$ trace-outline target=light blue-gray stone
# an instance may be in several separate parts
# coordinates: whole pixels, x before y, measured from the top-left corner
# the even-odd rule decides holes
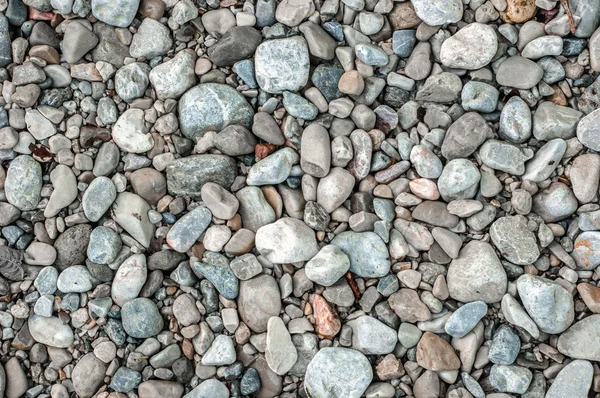
[[[207,228],[212,220],[212,214],[208,208],[204,206],[199,206],[194,209],[180,218],[171,228],[167,234],[167,243],[175,250],[179,252],[184,253],[189,250]]]
[[[42,178],[42,172],[40,164],[32,157],[28,155],[21,155],[12,160],[8,169],[4,186],[6,198],[8,202],[23,211],[35,210],[41,198]]]
[[[317,107],[309,101],[303,97],[297,94],[287,91],[283,93],[283,104],[286,110],[290,115],[300,119],[309,120],[314,120],[317,116],[319,112]]]
[[[497,365],[493,365],[490,373],[489,380],[494,389],[499,392],[522,394],[526,392],[531,382],[533,376],[531,371],[526,368],[518,366]]]
[[[498,102],[499,92],[496,88],[486,83],[474,81],[470,81],[464,85],[461,95],[462,106],[467,111],[475,111],[487,113],[493,112],[496,108]]]
[[[487,304],[482,301],[475,301],[466,304],[458,308],[450,317],[447,321],[444,328],[445,328],[446,333],[456,338],[460,338],[469,333],[486,314],[488,309]]]
[[[239,282],[231,270],[228,259],[224,256],[218,253],[212,252],[206,252],[202,262],[194,262],[193,267],[194,272],[201,275],[210,281],[221,295],[228,299],[234,299],[238,296],[239,290]]]
[[[98,264],[110,264],[115,260],[122,247],[122,242],[120,236],[113,230],[109,228],[101,226],[98,226],[91,232],[90,239],[87,250],[87,255],[90,260],[91,261]]]
[[[519,337],[509,325],[502,325],[496,332],[489,347],[488,356],[490,362],[501,365],[511,365],[517,358],[521,346]]]
[[[341,233],[332,240],[331,244],[341,249],[350,258],[350,271],[358,276],[368,278],[379,278],[388,274],[390,266],[389,255],[387,247],[381,238],[373,232],[364,232],[360,233],[351,231],[347,231]]]
[[[389,58],[387,53],[375,44],[367,43],[360,43],[355,46],[355,53],[357,58],[366,64],[372,66],[385,66],[389,62]]]
[[[575,360],[563,368],[556,377],[547,392],[545,398],[587,398],[594,376],[594,371],[593,366],[590,362],[583,360]]]
[[[142,339],[154,336],[163,330],[163,319],[153,301],[146,298],[136,298],[124,304],[121,310],[122,325],[124,330],[129,336]]]
[[[417,40],[416,39],[416,30],[398,30],[393,33],[392,40],[392,48],[395,54],[401,57],[408,57],[411,55]]]

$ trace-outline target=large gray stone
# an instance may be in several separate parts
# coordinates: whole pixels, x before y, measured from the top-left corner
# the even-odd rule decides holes
[[[572,358],[596,361],[600,361],[600,345],[597,344],[597,340],[600,333],[600,315],[593,314],[574,324],[559,337],[557,345],[557,349],[563,354]]]
[[[27,155],[21,155],[12,160],[8,169],[4,185],[6,197],[9,203],[23,211],[34,210],[37,206],[41,198],[40,194],[42,186],[42,172],[40,164],[32,157]]]
[[[238,124],[249,127],[253,118],[254,111],[242,95],[233,88],[225,84],[211,83],[204,83],[192,88],[182,95],[178,105],[179,123],[181,131],[185,136],[191,139],[202,136],[209,131],[219,132],[226,127],[233,124]]]
[[[195,155],[175,160],[168,165],[166,170],[167,182],[167,186],[170,194],[178,196],[189,196],[198,200],[201,196],[201,190],[204,184],[208,182],[213,182],[227,189],[229,188],[235,179],[237,170],[237,164],[233,158],[223,155],[205,154],[207,155]]]
[[[284,91],[297,91],[308,83],[310,65],[308,47],[304,38],[300,36],[295,37],[265,41],[258,46],[255,55],[255,67],[256,79],[262,90],[271,93],[281,93]]]

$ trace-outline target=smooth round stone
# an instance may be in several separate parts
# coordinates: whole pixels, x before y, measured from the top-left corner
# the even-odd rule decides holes
[[[122,243],[120,236],[113,230],[107,227],[99,226],[94,229],[91,233],[87,251],[88,258],[93,262],[99,264],[110,264],[115,260],[121,249]]]
[[[325,177],[329,173],[331,162],[331,145],[328,131],[323,127],[317,124],[311,124],[302,132],[301,149],[301,155],[300,164],[302,168],[306,173],[319,178]]]
[[[92,0],[92,14],[99,20],[113,26],[124,28],[128,27],[133,20],[137,12],[140,0]]]
[[[570,188],[562,182],[555,182],[546,189],[535,195],[533,199],[533,211],[540,216],[547,223],[559,221],[568,217],[577,211],[578,204],[577,200]]]
[[[46,266],[53,265],[57,257],[57,253],[54,247],[49,244],[41,242],[37,242],[33,241],[27,248],[25,252],[25,257],[24,259],[25,263],[32,265]]]
[[[263,274],[251,279],[240,282],[240,287],[239,294],[237,298],[238,311],[241,319],[251,330],[257,333],[262,333],[266,331],[268,320],[273,316],[279,316],[281,309],[281,295],[277,282],[272,276]]]
[[[517,289],[523,305],[528,313],[542,331],[551,334],[558,334],[566,330],[572,324],[574,317],[574,308],[573,299],[570,293],[560,285],[553,281],[544,278],[531,275],[522,275],[517,281]]]
[[[386,245],[378,235],[373,232],[361,232],[345,231],[336,236],[330,244],[336,246],[350,258],[350,266],[349,270],[358,276],[368,278],[380,278],[388,274],[390,265],[389,257],[389,253]]]
[[[98,221],[108,210],[116,198],[117,194],[116,187],[110,178],[102,176],[95,178],[88,186],[84,192],[82,198],[82,206],[87,219],[93,222]]]
[[[537,62],[542,68],[544,70],[543,81],[548,84],[553,84],[558,82],[564,79],[566,75],[565,69],[560,62],[556,58],[552,57],[544,57]]]
[[[565,366],[555,378],[552,384],[546,393],[545,398],[564,398],[587,397],[594,378],[594,370],[593,366],[590,362],[582,360],[575,360]]]
[[[154,145],[154,139],[147,129],[144,122],[144,111],[140,109],[130,108],[121,115],[113,127],[111,135],[114,141],[119,147],[123,151],[131,153],[143,153],[152,149]]]
[[[178,53],[171,59],[153,68],[149,74],[149,80],[154,88],[159,99],[178,98],[196,83],[196,76],[194,72],[194,68],[196,60],[196,56],[194,52],[190,50],[185,50]]]
[[[72,203],[77,197],[78,192],[77,187],[77,181],[74,173],[68,166],[62,165],[57,165],[55,169],[50,173],[50,177],[53,187],[55,188],[51,195],[45,210],[44,211],[44,217],[49,218],[56,216],[62,208],[66,207]]]
[[[44,345],[57,348],[68,348],[72,344],[74,339],[73,332],[70,326],[62,323],[62,321],[57,317],[51,317],[49,318],[36,315],[32,315],[28,321],[29,332],[35,341]]]
[[[138,98],[143,97],[149,82],[148,74],[150,73],[150,67],[144,63],[131,63],[121,68],[116,72],[115,79],[115,89],[117,93],[125,102],[129,103]]]
[[[136,298],[124,304],[121,310],[121,315],[123,328],[129,336],[142,339],[151,337],[157,335],[163,328],[163,320],[155,304],[150,299],[144,298]]]
[[[585,359],[595,361],[600,360],[600,347],[596,344],[598,333],[600,333],[600,315],[593,314],[575,323],[558,338],[557,349],[563,354],[569,357],[579,359]]]
[[[463,2],[460,0],[412,0],[411,2],[418,17],[429,26],[437,26],[460,21],[463,15]]]
[[[205,132],[212,131],[218,132],[230,125],[238,124],[249,128],[253,117],[254,111],[242,95],[233,88],[225,84],[205,83],[192,88],[182,96],[178,104],[179,125],[184,136],[191,139],[204,136]]]
[[[526,102],[519,96],[513,96],[505,104],[501,112],[499,124],[499,133],[500,137],[511,142],[516,144],[521,143],[527,140],[531,137],[532,129],[532,118],[530,109]]]
[[[85,263],[86,257],[86,252],[92,228],[90,224],[80,224],[67,229],[55,240],[54,247],[57,252],[57,258],[54,264],[61,269],[76,264],[81,264]]]
[[[600,151],[600,109],[597,109],[582,118],[577,125],[577,137],[584,146],[597,152]]]
[[[299,95],[291,92],[287,91],[283,93],[283,100],[282,102],[286,110],[291,116],[302,119],[307,120],[314,120],[317,116],[319,112],[317,107],[311,102]]]
[[[574,248],[571,254],[577,265],[578,269],[585,270],[594,270],[600,263],[600,232],[594,231],[590,231],[588,232],[584,232],[578,235],[574,243]]]
[[[124,304],[136,298],[139,294],[147,279],[147,274],[146,257],[142,254],[134,254],[125,260],[121,265],[115,274],[111,289],[111,297],[116,304],[124,308]]]
[[[281,317],[271,317],[268,322],[266,341],[265,358],[270,369],[279,375],[284,375],[296,364],[298,357],[298,353],[293,343],[289,332]]]
[[[506,273],[494,251],[493,247],[488,243],[477,241],[469,241],[460,252],[458,257],[452,261],[448,269],[447,278],[448,289],[451,297],[456,300],[466,303],[474,301],[482,301],[486,303],[496,303],[500,301],[506,292],[507,288],[507,277]]]
[[[519,336],[515,333],[511,327],[503,324],[496,332],[489,347],[488,358],[492,363],[503,365],[511,365],[516,359],[521,347]]]
[[[291,218],[282,218],[274,223],[266,225],[257,230],[255,240],[256,248],[260,254],[264,255],[267,259],[273,263],[291,263],[305,261],[309,260],[318,253],[318,248],[314,231],[306,225],[303,221]]]
[[[473,81],[470,81],[465,84],[461,93],[461,99],[463,108],[467,111],[476,111],[486,113],[493,112],[496,108],[499,96],[499,91],[494,87],[486,83]]]
[[[416,145],[411,149],[410,160],[419,175],[424,178],[435,179],[439,177],[442,171],[442,163],[436,154],[424,145]]]
[[[322,248],[305,266],[306,277],[312,281],[323,286],[331,286],[348,272],[350,265],[350,261],[347,255],[339,248],[333,245],[327,245]]]
[[[413,51],[413,49],[416,43],[416,30],[398,30],[393,33],[392,40],[392,48],[395,54],[401,57],[409,57]]]
[[[538,258],[540,254],[536,239],[535,234],[528,229],[528,220],[523,216],[508,216],[497,219],[490,227],[490,236],[494,244],[505,259],[515,264],[522,265],[533,264]]]
[[[490,26],[479,23],[472,23],[459,30],[458,32],[443,42],[440,52],[440,58],[443,65],[452,68],[474,70],[479,69],[489,64],[496,53],[498,46],[496,34]],[[454,2],[440,0],[436,2],[450,4]],[[426,4],[427,0],[421,1]]]
[[[393,351],[398,341],[397,332],[393,329],[377,319],[370,316],[362,316],[347,323],[352,330],[352,348],[362,352],[368,355],[380,355],[387,354]]]
[[[64,293],[81,293],[86,292],[92,289],[92,278],[87,268],[87,267],[79,265],[73,265],[61,272],[57,280],[57,289]]]
[[[212,182],[208,182],[202,186],[201,193],[202,200],[215,217],[225,220],[229,220],[236,214],[239,207],[239,202],[236,197],[224,188],[217,184]]]
[[[117,197],[112,207],[112,215],[114,220],[127,232],[135,239],[145,247],[149,247],[151,239],[154,235],[155,228],[148,218],[148,214],[150,207],[146,201],[138,195],[128,192],[121,192]]]
[[[261,89],[269,93],[279,94],[285,91],[297,91],[306,85],[308,81],[310,67],[308,47],[305,38],[296,35],[295,37],[265,41],[257,47],[255,55],[255,67],[256,79]]]
[[[437,183],[440,194],[446,202],[459,199],[470,199],[474,197],[477,191],[481,177],[480,173],[476,166],[470,161],[466,159],[454,159],[447,163],[443,170]]]
[[[338,347],[326,347],[318,351],[309,364],[305,375],[304,386],[306,392],[309,397],[354,398],[360,398],[371,382],[373,377],[373,372],[370,363],[365,355],[357,351],[350,349]]]
[[[500,64],[496,74],[496,79],[497,83],[503,86],[513,87],[519,89],[530,89],[539,83],[543,76],[544,70],[536,63],[526,58],[519,56],[510,57]]]
[[[355,46],[356,57],[367,65],[376,66],[383,66],[387,64],[389,60],[387,54],[381,48],[374,44],[368,43],[360,43]]]
[[[444,327],[445,332],[451,336],[456,338],[460,338],[468,334],[487,313],[488,307],[486,303],[482,301],[473,301],[475,302],[468,303],[458,308],[448,319]]]
[[[27,155],[21,155],[12,160],[6,174],[6,179],[4,185],[5,194],[8,202],[23,211],[35,210],[41,198],[40,194],[42,186],[42,172],[40,164],[32,157]]]

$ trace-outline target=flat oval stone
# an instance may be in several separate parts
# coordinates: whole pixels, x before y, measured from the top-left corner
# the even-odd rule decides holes
[[[528,313],[542,331],[552,334],[559,334],[568,328],[574,320],[574,308],[573,299],[570,293],[564,288],[555,282],[544,278],[526,274],[521,276],[517,281],[517,289],[523,305]]]
[[[393,329],[377,319],[370,316],[362,316],[345,324],[352,328],[352,348],[362,352],[368,355],[380,355],[387,354],[393,351],[398,341],[397,332]]]
[[[273,316],[279,316],[281,309],[281,297],[279,287],[276,281],[272,276],[263,274],[251,279],[240,282],[240,287],[239,294],[237,298],[238,311],[241,319],[251,330],[257,333],[262,333],[266,331],[268,320]]]
[[[444,327],[445,332],[455,338],[461,338],[471,331],[477,324],[487,313],[488,307],[486,303],[482,301],[473,301],[475,302],[468,303],[458,308],[448,319]]]
[[[482,301],[488,303],[495,303],[500,301],[506,292],[507,286],[507,275],[499,260],[490,244],[478,241],[471,241],[463,247],[459,254],[459,258],[453,259],[448,269],[447,278],[448,289],[451,297],[459,301],[466,303],[474,301]]]
[[[544,71],[538,64],[526,58],[519,56],[512,56],[501,63],[497,71],[496,78],[497,83],[503,86],[513,87],[519,89],[530,89],[539,83],[543,76]]]
[[[499,128],[499,133],[500,137],[516,144],[524,142],[531,137],[532,129],[532,118],[530,109],[526,102],[519,96],[512,96],[506,103],[502,109],[500,117]]]
[[[364,232],[360,233],[351,231],[345,231],[336,236],[331,242],[332,245],[336,246],[350,258],[350,271],[359,276],[369,278],[379,278],[388,274],[390,265],[388,248],[378,235],[373,232]]]
[[[112,215],[114,220],[126,231],[134,238],[145,247],[149,247],[151,239],[154,235],[155,228],[148,218],[148,211],[150,211],[150,207],[144,199],[137,195],[127,192],[121,192],[117,197],[112,207]]]
[[[365,355],[355,350],[338,347],[328,347],[320,349],[309,364],[305,375],[304,386],[306,392],[309,397],[354,398],[360,398],[371,382],[373,377],[373,372],[370,363]]]
[[[157,335],[163,328],[163,319],[154,303],[150,299],[144,298],[136,298],[124,304],[121,310],[122,326],[126,333],[132,337],[142,339],[151,337]]]
[[[68,348],[73,342],[74,338],[73,333],[69,325],[65,324],[57,317],[52,317],[48,318],[36,315],[33,315],[29,318],[28,323],[29,331],[34,340],[40,343],[51,347],[62,348]]]
[[[549,177],[559,164],[563,156],[567,149],[567,144],[563,139],[557,138],[548,142],[538,150],[532,159],[527,163],[525,171],[522,177],[523,180],[530,180],[535,182],[539,182],[543,181]]]
[[[40,164],[32,157],[27,155],[21,155],[12,160],[6,174],[6,179],[4,185],[5,192],[8,202],[23,211],[35,210],[41,198],[40,194],[42,186],[42,172]]]
[[[474,70],[479,69],[489,64],[496,53],[498,46],[496,34],[490,26],[479,23],[471,23],[443,42],[440,52],[440,58],[443,65],[452,68]],[[453,2],[446,1],[445,4],[452,4]]]
[[[563,354],[569,357],[579,359],[585,359],[595,361],[600,360],[600,348],[596,342],[598,334],[600,333],[600,315],[593,314],[575,323],[558,338],[557,349]]]
[[[567,139],[571,138],[575,135],[575,131],[579,121],[583,115],[583,113],[572,108],[555,104],[550,101],[546,101],[539,104],[533,118],[533,134],[539,141],[549,141],[556,138]]]
[[[594,376],[594,370],[593,366],[590,362],[582,360],[575,360],[565,366],[555,378],[552,384],[546,393],[545,398],[587,398]]]
[[[166,241],[173,249],[181,253],[187,252],[193,245],[207,228],[212,220],[212,214],[208,208],[204,206],[199,206],[183,216],[173,225],[167,234]]]
[[[86,216],[90,221],[95,222],[99,220],[108,210],[116,198],[117,194],[116,187],[110,178],[102,176],[98,176],[92,181],[84,192],[82,198],[82,207]]]
[[[249,127],[253,117],[254,111],[242,95],[229,85],[213,83],[205,83],[192,88],[182,95],[178,104],[178,116],[180,129],[184,136],[191,139],[204,136],[205,132],[212,131],[219,132],[229,125],[237,124]]]
[[[92,277],[88,271],[87,267],[79,265],[73,265],[61,272],[57,280],[57,288],[64,293],[83,293],[92,289]]]
[[[491,139],[485,142],[481,147],[479,153],[484,164],[492,169],[497,170],[504,171],[512,175],[522,175],[525,171],[525,161],[529,160],[533,155],[532,151],[526,148],[522,148],[516,145],[497,140]]]

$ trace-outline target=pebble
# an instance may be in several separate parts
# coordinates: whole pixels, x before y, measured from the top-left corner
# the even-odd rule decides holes
[[[453,259],[448,269],[447,280],[450,296],[456,300],[466,303],[479,300],[488,303],[499,302],[506,292],[507,286],[507,277],[506,273],[494,251],[493,247],[486,242],[471,241],[462,248],[457,258]]]
[[[270,93],[281,93],[285,91],[296,91],[305,86],[308,81],[309,75],[309,56],[307,42],[301,37],[292,37],[288,38],[265,41],[257,47],[255,55],[255,67],[256,79],[261,89]]]
[[[207,207],[199,206],[183,216],[174,224],[167,234],[167,243],[175,250],[181,253],[187,252],[209,226],[212,216],[211,212]]]
[[[268,365],[271,370],[279,375],[285,375],[294,365],[298,358],[297,350],[292,342],[291,337],[286,326],[279,317],[275,316],[269,319],[267,326],[267,330],[265,356]]]
[[[577,200],[569,187],[562,183],[558,182],[552,184],[546,189],[535,195],[533,199],[533,210],[536,214],[540,215],[545,222],[555,222],[563,219],[569,216],[575,212],[577,207]]]
[[[460,20],[463,14],[463,3],[458,0],[447,1],[439,0],[434,0],[430,1],[424,0],[415,0],[411,2],[417,15],[422,21],[431,26],[443,25],[449,23],[454,23]]]
[[[93,0],[91,5],[92,13],[97,19],[110,25],[123,28],[129,26],[133,20],[138,9],[139,0],[129,1],[131,0],[120,0],[116,3],[106,0]]]
[[[143,286],[147,279],[147,268],[145,255],[135,254],[125,260],[120,266],[115,274],[111,289],[111,297],[114,303],[122,307],[126,303],[138,297],[139,294]]]
[[[239,294],[237,300],[238,310],[241,320],[251,329],[257,333],[264,333],[267,329],[268,320],[273,316],[278,316],[281,309],[280,293],[278,285],[274,278],[268,275],[260,275],[251,279],[240,282]]]
[[[445,324],[444,328],[445,332],[455,338],[459,338],[463,337],[472,330],[477,324],[487,313],[488,308],[486,303],[482,301],[475,301],[466,304],[457,309],[450,317]]]
[[[528,313],[542,331],[547,333],[556,334],[563,332],[572,324],[574,317],[574,313],[573,300],[571,294],[564,288],[555,282],[545,278],[528,275],[522,275],[517,281],[517,288],[524,307]]]
[[[304,387],[308,396],[330,396],[333,398],[347,397],[352,398],[359,398],[365,391],[371,382],[373,377],[371,366],[366,356],[355,350],[339,347],[327,347],[321,349],[314,357],[309,364],[306,373]]]
[[[195,84],[196,80],[194,72],[194,67],[196,60],[196,56],[191,50],[186,50],[178,53],[171,59],[157,66],[150,71],[148,75],[148,79],[156,91],[158,98],[165,100],[171,98],[177,99]]]
[[[224,84],[212,83],[204,83],[190,89],[182,95],[178,103],[179,126],[183,135],[190,139],[199,138],[209,131],[220,131],[229,125],[234,124],[249,126],[253,115],[252,109],[243,96],[234,89]]]
[[[262,227],[257,230],[255,241],[256,247],[259,253],[263,255],[273,263],[291,263],[309,260],[317,254],[318,250],[314,232],[302,221],[290,218],[285,218],[268,225]]]
[[[202,364],[206,366],[216,366],[229,365],[235,362],[236,356],[234,345],[232,340],[230,337],[223,335],[216,336],[207,352],[206,352],[202,358]]]
[[[491,384],[497,391],[511,393],[524,394],[527,390],[531,382],[533,376],[531,371],[523,367],[518,366],[496,365],[492,365],[489,379]]]
[[[490,236],[494,244],[506,259],[514,264],[525,265],[534,263],[538,258],[540,254],[535,237],[534,233],[529,231],[526,218],[522,216],[515,216],[513,217],[503,217],[494,222],[490,228]]]
[[[332,245],[338,247],[341,251],[347,255],[350,261],[349,271],[361,277],[384,277],[389,271],[390,264],[388,251],[385,244],[378,235],[373,232],[358,232],[346,231],[335,237],[331,242]]]
[[[575,360],[563,368],[558,374],[546,394],[546,398],[582,397],[587,397],[593,380],[593,367],[590,362],[582,360]]]
[[[515,361],[520,350],[521,345],[519,337],[509,326],[503,325],[496,332],[489,347],[488,358],[493,364],[510,365]]]
[[[306,277],[312,281],[326,287],[332,285],[348,272],[350,265],[350,258],[337,246],[329,245],[324,247],[311,259],[305,264]]]
[[[575,359],[584,359],[596,361],[600,358],[600,351],[597,346],[593,343],[594,336],[596,336],[600,327],[600,315],[593,314],[575,323],[558,338],[557,348],[562,354]]]
[[[163,324],[163,320],[155,304],[150,300],[146,298],[135,298],[123,304],[121,311],[122,324],[125,332],[130,336],[136,338],[148,338],[156,335],[162,330]]]
[[[362,316],[347,323],[352,329],[352,348],[367,355],[379,355],[391,353],[394,349],[398,341],[397,332],[377,319],[369,316]]]
[[[42,171],[39,163],[30,156],[26,155],[22,155],[17,157],[13,160],[8,168],[4,185],[6,197],[9,203],[23,211],[32,210],[36,208],[41,198],[40,194],[42,187]]]
[[[517,56],[510,57],[500,64],[497,71],[496,78],[497,83],[503,86],[513,87],[519,89],[530,89],[539,83],[543,76],[544,71],[538,64],[526,58]]]
[[[28,320],[28,327],[32,338],[39,343],[52,347],[61,348],[67,348],[73,343],[74,339],[73,332],[69,326],[62,323],[58,317],[43,317],[36,315],[31,315]]]
[[[82,397],[92,397],[103,383],[106,370],[106,365],[92,353],[88,353],[81,358],[73,369],[72,374],[73,387],[78,395]]]
[[[496,35],[490,26],[479,23],[473,23],[464,27],[448,39],[443,42],[440,52],[440,58],[443,65],[450,68],[474,70],[479,69],[489,64],[496,53],[498,46]],[[453,4],[457,2],[448,2],[445,4]],[[422,3],[427,3],[423,0]]]
[[[117,194],[116,188],[113,182],[109,178],[102,176],[97,177],[89,184],[82,197],[82,206],[87,219],[93,222],[99,221],[108,210],[116,198]]]

